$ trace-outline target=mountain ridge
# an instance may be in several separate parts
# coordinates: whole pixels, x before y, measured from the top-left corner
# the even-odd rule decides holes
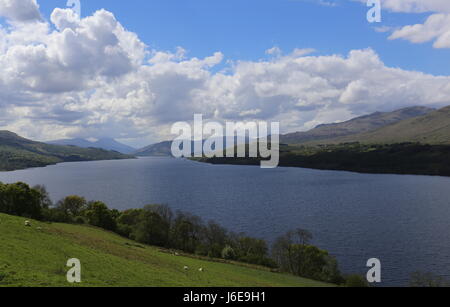
[[[119,142],[112,138],[100,138],[99,140],[92,142],[88,140],[81,138],[74,138],[72,139],[65,139],[50,141],[45,143],[56,145],[70,145],[79,147],[84,148],[97,148],[116,151],[125,154],[130,154],[137,150],[134,148],[125,144]]]
[[[122,153],[96,148],[83,148],[74,146],[54,145],[30,140],[22,137],[17,134],[10,131],[4,130],[0,132],[0,171],[9,171],[34,167],[42,167],[63,162],[90,161],[105,160],[126,159],[133,158],[133,156],[121,154]]]
[[[417,106],[396,110],[389,112],[378,112],[354,118],[344,122],[319,125],[315,128],[305,132],[298,132],[287,134],[280,136],[280,142],[290,144],[300,144],[313,141],[317,141],[352,135],[376,130],[383,127],[399,122],[403,120],[427,114],[436,110],[430,108]]]
[[[450,106],[448,106],[429,113],[425,115],[404,120],[381,128],[376,130],[350,136],[342,137],[321,141],[319,142],[331,144],[354,142],[367,143],[389,144],[407,142],[414,142],[426,144],[437,145],[450,144]]]

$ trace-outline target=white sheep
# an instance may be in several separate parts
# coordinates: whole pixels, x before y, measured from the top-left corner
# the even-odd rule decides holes
[[[184,266],[184,270],[186,271],[190,269],[189,268],[188,266]]]
[[[199,268],[199,272],[204,272],[204,269],[203,268]]]
[[[24,225],[25,223],[25,226],[30,227],[31,227],[31,225],[30,221],[25,221]]]

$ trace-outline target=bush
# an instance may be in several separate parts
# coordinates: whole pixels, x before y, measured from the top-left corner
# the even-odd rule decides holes
[[[73,221],[72,217],[64,211],[57,208],[50,208],[48,209],[43,209],[42,212],[43,220],[50,222],[61,223],[72,223]]]
[[[86,220],[85,218],[81,216],[78,216],[74,218],[74,223],[79,224],[86,224]]]
[[[127,238],[131,238],[132,228],[130,225],[122,224],[117,224],[116,232],[120,235]]]
[[[87,209],[83,212],[89,224],[95,226],[106,229],[106,230],[115,231],[117,226],[114,218],[112,213],[104,203],[98,201],[96,202],[90,202],[87,207]]]
[[[226,246],[222,251],[222,258],[228,260],[236,260],[236,254],[234,250],[231,246]]]
[[[13,184],[4,184],[0,183],[0,212],[7,214],[29,218],[36,219],[42,219],[41,200],[42,197],[39,191],[30,188],[27,184],[20,182]]]

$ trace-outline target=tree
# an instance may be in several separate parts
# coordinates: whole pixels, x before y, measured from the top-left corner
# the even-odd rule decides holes
[[[32,188],[35,190],[40,194],[40,207],[43,209],[47,209],[53,206],[53,204],[49,194],[45,186],[43,185],[37,185]]]
[[[168,243],[168,233],[170,229],[170,225],[167,225],[165,220],[157,213],[153,211],[144,209],[139,216],[138,222],[133,228],[132,233],[134,238],[139,242],[162,247],[166,246]]]
[[[146,205],[143,210],[146,212],[155,214],[159,216],[159,218],[153,221],[158,223],[157,228],[158,226],[160,230],[159,234],[160,238],[161,246],[168,247],[170,244],[170,233],[173,220],[173,213],[168,205],[161,205],[156,204],[152,205]]]
[[[135,238],[133,234],[133,230],[138,223],[139,222],[139,218],[143,210],[141,209],[130,209],[122,212],[118,218],[116,219],[117,221],[117,232],[121,235],[122,235],[131,239],[135,239]]]
[[[87,205],[87,202],[85,198],[76,195],[72,195],[66,197],[58,202],[56,207],[72,217],[75,217],[81,215],[82,211],[86,209]]]
[[[231,246],[227,245],[228,246],[225,246],[221,253],[221,257],[226,260],[236,260],[236,254],[234,250]]]
[[[115,231],[117,226],[116,222],[114,219],[113,214],[103,202],[98,201],[88,202],[87,208],[83,212],[83,214],[86,218],[88,223],[91,225],[106,229],[107,230]]]
[[[312,237],[311,233],[302,229],[298,229],[291,231],[280,237],[276,240],[272,248],[272,254],[280,269],[302,277],[329,282],[338,283],[343,282],[337,265],[337,261],[326,252],[312,245],[308,245]]]
[[[36,190],[30,188],[27,184],[20,182],[13,184],[0,184],[0,212],[12,215],[21,216],[34,219],[42,219],[41,202],[41,194]]]
[[[204,241],[205,255],[206,255],[212,258],[219,258],[222,256],[222,252],[226,246],[228,239],[227,230],[218,224],[213,221],[209,221],[205,228],[204,233]]]
[[[171,232],[172,242],[173,247],[190,253],[194,253],[200,245],[202,236],[202,230],[204,229],[202,220],[197,216],[187,213],[181,211],[177,211],[176,215]]]

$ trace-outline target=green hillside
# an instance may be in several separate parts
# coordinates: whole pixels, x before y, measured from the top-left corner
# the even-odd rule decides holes
[[[171,157],[172,155],[171,149],[172,143],[171,141],[166,141],[159,143],[150,145],[146,147],[139,149],[132,153],[136,155],[137,156],[144,156]]]
[[[357,142],[368,144],[390,144],[408,142],[415,142],[424,144],[439,145],[446,145],[450,144],[450,106],[434,111],[425,115],[404,120],[394,124],[372,131],[349,136],[318,140],[307,143],[307,145],[326,144],[335,144]]]
[[[426,115],[406,120],[400,122],[377,130],[372,132],[361,134],[347,139],[353,141],[358,141],[362,143],[388,143],[411,142],[418,142],[426,144],[450,144],[450,106],[433,112]]]
[[[166,250],[139,244],[98,228],[65,224],[51,224],[31,221],[31,227],[25,227],[25,218],[0,214],[0,286],[73,286],[66,281],[66,261],[71,258],[78,258],[81,262],[82,283],[77,286],[254,286],[258,287],[285,286],[291,287],[310,286],[330,286],[330,285],[289,275],[271,272],[267,269],[244,264],[216,262],[183,255],[178,256]],[[183,270],[186,265],[190,270]],[[203,272],[198,271],[203,268]]]
[[[401,109],[391,112],[378,112],[368,115],[355,118],[345,122],[321,125],[307,132],[298,132],[280,136],[280,142],[288,144],[304,144],[308,142],[312,142],[324,140],[355,135],[372,131],[394,124],[407,119],[425,115],[433,111],[433,109],[418,106]]]
[[[96,148],[83,148],[72,146],[53,145],[32,141],[21,137],[14,133],[7,131],[0,131],[0,171],[8,171],[33,167],[39,167],[64,162],[85,161],[104,160],[132,158],[132,156],[126,155],[113,151],[108,151]]]

